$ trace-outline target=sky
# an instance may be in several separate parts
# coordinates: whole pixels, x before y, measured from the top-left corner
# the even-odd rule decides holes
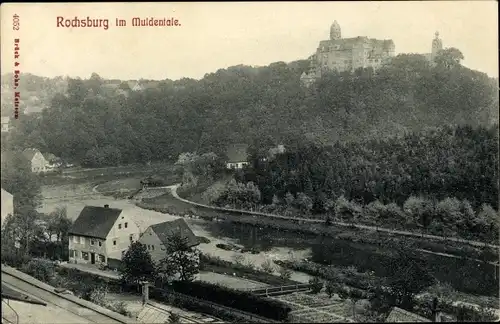
[[[330,25],[336,19],[342,28],[342,37],[364,36],[380,39],[394,39],[397,53],[429,53],[435,32],[439,31],[444,47],[455,47],[461,50],[465,58],[463,65],[498,78],[498,5],[496,1],[429,1],[373,2],[271,2],[147,3],[5,3],[1,5],[1,63],[2,73],[14,72],[14,38],[20,39],[19,70],[23,73],[31,73],[47,77],[64,76],[87,78],[94,72],[107,79],[179,79],[185,77],[198,79],[219,69],[241,64],[262,66],[279,61],[288,62],[306,58],[315,52],[320,41],[329,38]],[[58,16],[66,19],[85,18],[109,20],[109,28],[73,28],[57,27]],[[181,26],[169,27],[132,27],[131,21],[133,17],[177,19]],[[13,14],[19,15],[19,30],[13,31]],[[126,20],[128,26],[120,27],[115,25],[116,18]]]

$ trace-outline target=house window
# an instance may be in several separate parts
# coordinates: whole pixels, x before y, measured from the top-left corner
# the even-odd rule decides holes
[[[73,241],[74,243],[78,243],[79,242],[78,237],[79,236],[73,236]]]
[[[103,263],[105,263],[105,256],[100,254],[99,255],[99,261]]]
[[[80,237],[80,244],[85,244],[85,237]]]
[[[133,234],[130,234],[129,238],[132,243],[133,240]]]
[[[89,259],[89,253],[87,252],[82,252],[82,257],[83,259],[88,261]]]
[[[125,229],[126,228],[128,227],[128,223],[126,221],[124,224]]]
[[[91,239],[90,240],[90,245],[93,245],[91,246],[95,245],[95,240]]]
[[[74,257],[76,258],[80,258],[80,256],[81,256],[79,251],[78,250],[74,250]]]
[[[118,229],[121,229],[121,224],[118,224]]]
[[[102,242],[100,240],[98,243],[99,247],[103,246],[102,245]]]
[[[74,258],[75,256],[75,250],[69,250],[69,252],[70,258]]]
[[[151,245],[151,248],[154,252],[154,245]]]
[[[113,245],[116,246],[116,242],[117,244],[116,240],[113,240]]]

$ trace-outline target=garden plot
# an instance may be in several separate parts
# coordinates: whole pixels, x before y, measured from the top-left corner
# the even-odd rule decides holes
[[[337,316],[324,313],[322,313],[315,311],[313,311],[308,313],[292,314],[290,322],[295,323],[304,323],[308,322],[313,323],[343,323],[350,320],[341,318]]]
[[[339,302],[335,300],[330,298],[323,298],[312,295],[304,294],[306,293],[296,293],[294,294],[285,295],[277,297],[279,299],[286,302],[296,303],[306,308],[315,308],[329,306],[334,305]]]
[[[317,323],[328,322],[341,322],[352,321],[347,317],[350,315],[349,310],[349,302],[344,301],[323,296],[309,295],[302,292],[274,297],[272,298],[281,301],[289,305],[292,309],[291,316],[292,322],[313,322]]]

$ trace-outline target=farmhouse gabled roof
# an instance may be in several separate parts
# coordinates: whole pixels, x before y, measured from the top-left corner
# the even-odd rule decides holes
[[[27,148],[29,149],[25,149],[22,153],[24,157],[30,161],[32,160],[36,153],[40,153],[41,155],[41,152],[37,149],[31,148]]]
[[[122,212],[122,209],[93,206],[85,206],[69,231],[69,234],[105,239],[119,216]]]
[[[173,221],[169,221],[153,225],[151,227],[162,243],[166,246],[168,243],[170,237],[175,234],[179,234],[183,237],[186,238],[190,247],[200,244],[198,239],[189,227],[185,220],[180,218]]]
[[[230,145],[227,149],[227,153],[226,154],[228,158],[227,162],[232,163],[243,162],[247,162],[248,156],[248,145],[246,144],[232,144],[234,145]]]

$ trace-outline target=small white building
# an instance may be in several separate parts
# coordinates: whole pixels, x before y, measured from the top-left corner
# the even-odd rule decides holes
[[[103,207],[93,206],[85,206],[69,231],[69,260],[76,263],[95,264],[109,264],[109,259],[120,260],[133,242],[139,239],[140,229],[130,216],[121,209],[114,208],[110,208],[108,204]]]
[[[1,189],[1,226],[3,229],[4,223],[8,215],[12,215],[14,214],[13,195],[2,188]]]
[[[30,164],[31,170],[32,172],[37,173],[47,172],[48,169],[49,163],[38,149],[28,148],[30,149],[25,149],[23,152],[23,156],[27,159]]]
[[[10,117],[6,116],[2,116],[1,119],[1,131],[2,133],[6,133],[9,132],[10,128]]]
[[[226,166],[227,169],[241,169],[249,164],[248,159],[248,145],[244,144],[234,144],[229,146],[226,153],[227,157]]]

